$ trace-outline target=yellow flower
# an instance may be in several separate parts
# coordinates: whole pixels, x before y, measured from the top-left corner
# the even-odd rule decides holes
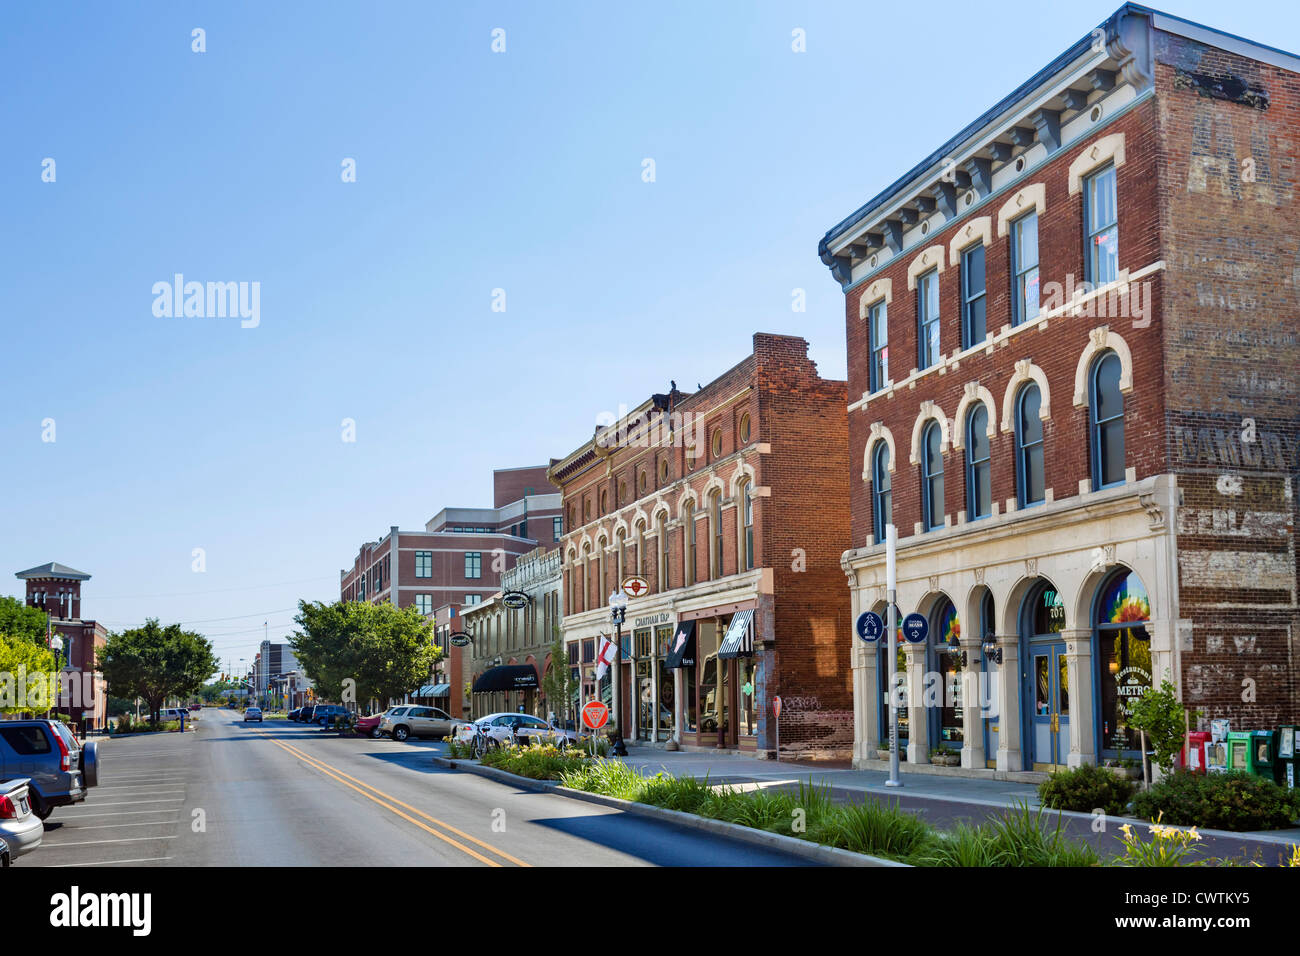
[[[1200,837],[1196,827],[1192,826],[1188,832],[1188,835],[1191,840],[1198,841],[1200,840]]]
[[[1124,834],[1127,839],[1132,837],[1132,826],[1128,824],[1124,824],[1119,827],[1120,831]]]

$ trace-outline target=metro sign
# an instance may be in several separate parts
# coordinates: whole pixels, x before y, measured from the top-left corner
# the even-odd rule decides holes
[[[636,576],[630,576],[623,579],[620,586],[623,592],[630,598],[636,598],[648,593],[649,589],[648,581],[644,577]]]

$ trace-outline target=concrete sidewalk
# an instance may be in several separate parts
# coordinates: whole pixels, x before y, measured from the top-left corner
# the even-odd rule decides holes
[[[831,789],[831,798],[839,802],[885,799],[941,828],[985,822],[1021,802],[1035,810],[1040,807],[1036,785],[988,779],[909,772],[905,763],[899,770],[903,788],[886,787],[887,771],[854,770],[840,764],[764,760],[722,753],[668,752],[654,748],[630,746],[625,763],[649,774],[664,772],[674,776],[708,777],[711,783],[789,789],[808,782]],[[1200,829],[1205,856],[1276,865],[1280,856],[1289,856],[1290,846],[1300,842],[1300,828],[1238,833]],[[1099,833],[1092,814],[1059,812],[1060,828],[1072,838],[1088,842],[1105,858],[1115,855],[1120,848],[1118,827],[1127,821],[1145,838],[1148,821],[1117,817],[1106,818]],[[1044,820],[1056,826],[1058,811],[1045,811]]]

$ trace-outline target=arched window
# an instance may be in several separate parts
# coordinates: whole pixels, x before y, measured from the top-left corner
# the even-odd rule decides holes
[[[1123,395],[1120,390],[1121,362],[1116,352],[1110,351],[1105,353],[1094,362],[1090,378],[1090,418],[1092,481],[1094,490],[1125,482],[1124,419]]]
[[[608,547],[606,538],[602,535],[598,542],[596,554],[597,569],[596,574],[596,583],[595,606],[600,607],[605,606],[606,596],[606,554]]]
[[[617,549],[617,575],[614,584],[615,588],[619,587],[623,579],[627,575],[626,552],[626,535],[624,530],[621,528],[616,531]]]
[[[753,569],[755,560],[754,549],[753,504],[750,495],[750,482],[747,480],[740,483],[739,494],[742,512],[742,532],[741,543],[743,550],[743,559],[741,563],[745,571]]]
[[[1099,592],[1095,615],[1097,673],[1100,689],[1100,746],[1103,756],[1119,757],[1140,750],[1138,732],[1128,726],[1128,705],[1153,686],[1153,666],[1149,625],[1151,609],[1149,596],[1137,573],[1121,571],[1107,580]]]
[[[1040,417],[1041,395],[1037,384],[1028,384],[1023,387],[1017,397],[1016,406],[1015,432],[1017,456],[1017,489],[1018,505],[1022,508],[1041,503],[1045,496],[1043,429]]]
[[[982,402],[972,408],[967,417],[965,439],[967,459],[966,471],[967,487],[967,508],[969,521],[989,516],[992,508],[990,461],[991,454],[988,433],[988,410]]]
[[[642,576],[645,572],[645,524],[644,520],[638,520],[635,525],[636,537],[636,573]]]
[[[608,512],[608,491],[602,489],[600,493],[600,498],[599,502],[600,514],[603,515]]]
[[[929,644],[930,652],[930,670],[941,675],[942,699],[937,722],[931,720],[931,745],[944,749],[960,749],[964,739],[963,710],[961,672],[955,654],[960,645],[961,627],[956,607],[945,597],[935,609],[930,624]]]
[[[930,421],[926,426],[922,439],[923,517],[923,528],[927,531],[943,527],[944,523],[944,487],[943,462],[941,449],[942,435],[938,421]]]
[[[887,525],[892,523],[892,501],[890,468],[890,451],[887,443],[879,440],[873,454],[872,474],[873,492],[873,514],[874,536],[877,544],[885,540]]]
[[[713,535],[712,576],[717,579],[724,574],[723,561],[723,536],[722,521],[721,492],[715,491],[711,496],[711,520],[713,527]]]

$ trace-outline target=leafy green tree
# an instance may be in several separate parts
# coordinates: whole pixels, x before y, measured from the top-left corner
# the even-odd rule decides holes
[[[1177,697],[1176,690],[1170,681],[1164,678],[1159,689],[1149,688],[1144,694],[1129,705],[1128,725],[1145,733],[1148,741],[1155,753],[1155,761],[1165,775],[1172,772],[1175,759],[1183,746],[1185,721],[1189,719],[1194,723],[1199,715],[1199,711],[1185,718],[1185,709]]]
[[[301,601],[295,621],[302,628],[290,637],[290,644],[321,699],[353,703],[374,698],[382,700],[405,696],[427,679],[441,652],[433,643],[432,623],[414,607],[399,609],[391,603],[370,604],[365,602],[342,601],[331,604]]]
[[[51,678],[57,674],[57,666],[54,653],[41,642],[34,642],[18,637],[6,637],[0,633],[0,713],[44,712],[52,703],[58,691],[57,681],[51,686]]]
[[[551,667],[543,677],[542,685],[548,709],[554,712],[561,723],[573,715],[569,713],[572,696],[575,685],[568,662],[567,653],[560,630],[557,626],[554,630],[555,638],[550,648]]]
[[[45,644],[47,629],[47,616],[44,611],[25,605],[23,601],[10,596],[0,596],[0,634],[34,643]]]
[[[113,695],[129,699],[142,698],[148,706],[152,722],[157,723],[160,710],[169,697],[185,697],[197,692],[220,666],[208,640],[198,633],[183,630],[178,623],[161,627],[157,619],[147,619],[144,626],[108,634],[107,643],[98,651],[97,662]]]

